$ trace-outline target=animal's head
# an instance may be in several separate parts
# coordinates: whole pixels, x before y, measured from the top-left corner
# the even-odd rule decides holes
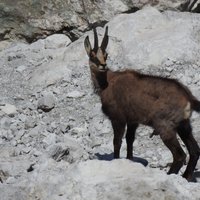
[[[89,36],[86,37],[84,43],[85,49],[88,55],[89,59],[89,64],[92,71],[107,71],[107,67],[106,63],[107,57],[108,53],[107,55],[106,49],[108,44],[108,27],[106,27],[105,33],[101,44],[99,47],[98,42],[98,37],[96,29],[94,27],[94,47],[93,49],[89,40]]]

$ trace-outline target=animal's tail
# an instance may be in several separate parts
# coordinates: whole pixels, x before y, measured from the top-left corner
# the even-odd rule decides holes
[[[192,111],[193,110],[197,112],[200,112],[200,101],[194,96],[193,95],[189,89],[184,85],[180,83],[178,83],[180,87],[181,87],[185,90],[184,91],[188,97],[191,104]]]
[[[200,112],[200,101],[196,99],[192,99],[192,109],[198,112]]]

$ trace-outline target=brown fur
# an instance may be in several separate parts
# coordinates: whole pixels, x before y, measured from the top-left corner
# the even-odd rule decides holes
[[[111,121],[114,132],[114,138],[113,142],[114,146],[114,158],[119,158],[122,139],[125,131],[125,127],[127,126],[126,138],[127,146],[127,159],[133,159],[133,144],[135,137],[135,132],[139,124],[142,124],[150,126],[155,129],[152,135],[159,135],[171,152],[173,156],[173,163],[168,173],[178,173],[185,161],[186,155],[179,143],[176,135],[176,131],[185,144],[190,154],[190,159],[186,169],[183,175],[188,181],[192,181],[193,172],[199,157],[200,151],[198,144],[193,137],[190,122],[190,117],[193,110],[200,111],[200,103],[192,94],[188,88],[176,80],[142,74],[132,70],[119,71],[113,72],[106,67],[106,62],[107,56],[106,49],[108,42],[108,27],[106,30],[101,47],[97,48],[97,43],[94,44],[95,48],[92,50],[88,36],[85,40],[85,48],[89,56],[90,66],[94,86],[101,99],[103,112],[108,116]],[[94,30],[95,39],[97,37],[96,29]]]

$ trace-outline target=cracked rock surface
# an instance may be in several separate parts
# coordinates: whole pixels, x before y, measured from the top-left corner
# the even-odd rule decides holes
[[[92,44],[94,32],[90,31],[74,42],[68,40],[65,35],[59,34],[38,40],[30,44],[19,42],[11,42],[7,45],[0,43],[3,47],[0,52],[0,183],[1,200],[12,199],[16,200],[39,199],[59,200],[66,199],[72,200],[97,199],[174,199],[196,200],[200,198],[199,192],[200,182],[198,175],[200,170],[200,163],[198,162],[195,172],[197,183],[189,183],[181,177],[185,166],[181,170],[179,175],[166,175],[168,164],[173,160],[169,151],[162,143],[159,136],[149,137],[152,132],[151,128],[144,126],[140,126],[137,131],[136,139],[134,143],[134,159],[141,163],[132,162],[125,159],[126,151],[125,141],[123,141],[121,152],[122,159],[112,160],[113,147],[112,143],[113,135],[110,121],[102,114],[100,99],[94,92],[91,82],[87,56],[82,43],[88,34]],[[114,70],[119,70],[127,68],[137,70],[144,73],[177,79],[190,88],[194,95],[200,99],[200,15],[170,11],[161,12],[151,7],[147,7],[132,14],[122,14],[111,17],[107,24],[109,28],[108,60],[107,65]],[[191,119],[195,138],[200,145],[200,115],[194,112]],[[103,37],[104,29],[98,28],[99,38]],[[185,146],[181,144],[185,151]]]

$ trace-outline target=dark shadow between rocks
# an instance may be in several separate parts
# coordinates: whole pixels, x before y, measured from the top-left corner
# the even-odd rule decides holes
[[[102,160],[109,161],[113,160],[114,154],[113,153],[107,154],[101,154],[97,153],[94,155],[96,155],[98,160]],[[131,161],[142,164],[143,165],[146,167],[148,165],[148,161],[145,159],[139,157],[135,157],[135,155]]]
[[[193,175],[193,179],[192,182],[198,182],[199,184],[200,180],[200,171],[195,171]]]

